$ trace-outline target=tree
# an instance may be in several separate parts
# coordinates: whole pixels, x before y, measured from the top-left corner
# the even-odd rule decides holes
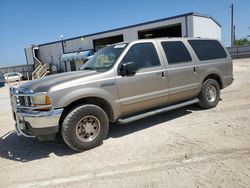
[[[236,39],[234,43],[235,46],[248,45],[250,45],[250,40],[249,40],[246,38],[239,38],[241,39]]]

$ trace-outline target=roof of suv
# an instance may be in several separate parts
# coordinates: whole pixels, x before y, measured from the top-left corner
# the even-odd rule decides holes
[[[133,42],[137,43],[136,42],[157,41],[163,41],[161,40],[168,41],[180,41],[195,40],[214,40],[218,41],[218,39],[206,38],[196,38],[192,37],[194,38],[188,37],[161,37],[163,38],[158,38],[146,39],[142,39],[127,41],[120,42],[118,43],[112,44],[110,45],[114,45],[121,44],[128,43],[128,44]]]

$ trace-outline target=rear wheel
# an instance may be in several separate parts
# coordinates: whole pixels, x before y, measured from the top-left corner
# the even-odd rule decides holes
[[[213,79],[206,79],[202,85],[201,90],[199,96],[199,101],[198,105],[203,108],[207,109],[215,107],[218,103],[220,99],[220,89],[219,85],[217,81]]]
[[[87,104],[88,105],[83,105],[72,110],[65,118],[62,125],[61,133],[64,140],[66,144],[74,150],[78,151],[82,151],[90,149],[100,145],[107,135],[109,127],[109,123],[108,118],[105,112],[99,107],[95,105],[91,105]]]

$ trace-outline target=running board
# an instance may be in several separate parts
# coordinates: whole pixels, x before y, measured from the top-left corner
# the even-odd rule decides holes
[[[117,123],[122,124],[124,124],[139,120],[144,118],[148,117],[165,112],[176,109],[187,106],[194,104],[199,102],[199,100],[197,97],[196,99],[185,102],[178,104],[166,107],[152,111],[141,114],[134,116],[123,119],[118,119]]]

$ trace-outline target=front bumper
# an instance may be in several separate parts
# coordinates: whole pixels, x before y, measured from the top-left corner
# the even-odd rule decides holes
[[[59,128],[59,120],[63,110],[62,108],[58,109],[54,109],[53,104],[49,105],[37,106],[33,106],[30,100],[31,96],[42,94],[40,93],[34,93],[30,91],[23,91],[19,89],[11,87],[10,90],[10,96],[11,104],[13,115],[14,120],[16,121],[15,125],[16,131],[18,135],[22,135],[28,137],[38,137],[42,135],[50,135],[58,132]],[[40,111],[42,110],[39,110],[44,108],[48,109],[46,110],[48,111]]]
[[[17,113],[15,114],[16,118],[16,123],[15,125],[16,131],[18,135],[22,135],[28,137],[33,137],[43,135],[47,135],[57,133],[59,130],[59,120],[62,113],[63,109],[55,109],[57,110],[52,110],[50,113],[45,115],[41,114],[42,115],[37,114],[34,116],[33,114],[25,113]]]

